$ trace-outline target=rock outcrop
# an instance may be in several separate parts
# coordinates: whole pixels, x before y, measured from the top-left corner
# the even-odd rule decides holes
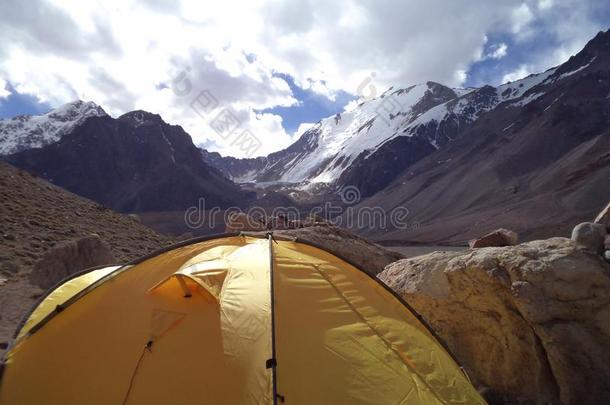
[[[240,232],[263,233],[273,231],[274,236],[280,238],[294,238],[320,246],[329,251],[346,259],[372,275],[378,275],[386,266],[395,261],[404,258],[402,254],[386,249],[352,233],[333,225],[320,217],[311,216],[302,221],[297,219],[291,219],[285,216],[274,216],[255,218],[241,212],[230,216],[226,228],[226,232]]]
[[[604,249],[604,242],[606,235],[606,229],[603,224],[586,222],[577,225],[572,232],[571,239],[576,243],[594,252],[602,253]]]
[[[388,250],[382,247],[343,229],[325,224],[319,224],[296,229],[274,231],[274,235],[294,238],[295,237],[300,240],[318,245],[331,252],[346,259],[364,270],[371,275],[376,275],[382,271],[385,267],[391,263],[404,258],[403,254]]]
[[[102,241],[98,235],[92,234],[92,235],[78,239],[62,244],[51,249],[44,255],[42,259],[35,264],[30,276],[30,281],[41,288],[46,289],[53,286],[65,278],[76,272],[96,266],[116,264],[117,261],[111,251],[109,245]]]
[[[413,308],[421,314],[446,343],[466,369],[476,385],[486,390],[491,403],[572,404],[606,404],[610,394],[610,266],[597,254],[565,238],[552,238],[509,247],[480,249],[464,252],[438,252],[390,264],[378,277],[401,295]]]
[[[489,233],[480,238],[469,241],[470,248],[494,247],[511,246],[517,244],[518,240],[518,235],[514,232],[506,229],[500,228]]]

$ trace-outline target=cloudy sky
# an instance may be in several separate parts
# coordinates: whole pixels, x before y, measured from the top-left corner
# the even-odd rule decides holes
[[[372,84],[380,93],[391,85],[408,85],[430,80],[461,87],[497,84],[557,65],[582,48],[598,31],[610,28],[610,8],[605,0],[342,0],[158,1],[0,0],[0,118],[45,111],[75,99],[93,100],[114,117],[137,108],[158,113],[169,123],[182,125],[198,145],[230,155],[242,154],[236,145],[216,133],[210,123],[221,113],[228,111],[240,130],[248,130],[263,142],[257,154],[265,154],[289,145],[307,125],[337,112],[357,97],[362,86]]]

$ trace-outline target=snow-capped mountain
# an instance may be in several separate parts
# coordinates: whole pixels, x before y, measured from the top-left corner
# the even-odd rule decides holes
[[[83,102],[76,102],[40,117],[30,117],[29,122],[47,122],[47,128],[53,128],[54,142],[0,157],[0,159],[49,181],[74,193],[121,212],[174,211],[197,205],[203,196],[207,205],[224,207],[245,204],[253,194],[244,191],[202,160],[199,149],[194,145],[190,136],[179,126],[166,123],[159,115],[140,110],[129,112],[117,118],[103,114],[91,103],[89,108]]]
[[[381,190],[361,202],[362,206],[382,208],[384,212],[391,212],[398,207],[408,207],[410,223],[418,226],[406,228],[390,226],[385,229],[363,226],[362,232],[365,236],[379,240],[393,241],[406,240],[434,244],[458,244],[503,226],[517,232],[521,240],[533,239],[555,235],[569,235],[575,223],[591,220],[607,202],[610,189],[610,31],[600,33],[587,44],[583,50],[555,69],[497,88],[480,89],[465,96],[479,98],[481,108],[468,111],[457,108],[464,101],[456,100],[434,108],[440,118],[425,120],[428,124],[414,130],[416,134],[407,139],[419,138],[433,139],[436,133],[457,134],[451,141],[403,170]],[[365,160],[349,184],[356,184],[378,170],[384,159],[374,156]],[[461,125],[458,132],[448,130],[468,120],[474,120],[471,124]],[[359,206],[352,211],[356,218]],[[408,152],[404,148],[394,155]]]
[[[364,152],[373,152],[390,139],[400,135],[401,127],[412,121],[430,108],[458,97],[456,91],[437,83],[430,82],[403,88],[391,88],[377,98],[363,102],[353,109],[324,119],[303,133],[299,140],[286,149],[261,158],[247,159],[221,158],[218,154],[203,151],[204,159],[217,166],[235,181],[242,182],[261,182],[270,181],[292,183],[308,182],[312,183],[321,182],[330,183],[336,179]]]
[[[490,111],[501,108],[523,108],[533,101],[545,94],[546,89],[575,74],[584,72],[592,66],[595,55],[573,68],[566,67],[570,63],[496,87],[490,86],[466,89],[455,89],[433,82],[406,87],[391,88],[375,99],[362,102],[350,111],[325,118],[302,134],[299,140],[284,150],[257,159],[237,159],[203,151],[204,160],[217,167],[236,182],[279,183],[291,183],[305,189],[320,183],[340,187],[350,184],[359,186],[364,197],[380,190],[406,168],[434,151],[444,147]]]
[[[90,117],[99,117],[107,115],[105,111],[95,103],[78,100],[59,107],[43,115],[23,115],[0,120],[0,155],[7,155],[34,148],[39,148],[56,142]]]
[[[406,87],[389,89],[377,98],[361,103],[350,111],[323,119],[305,132],[297,142],[286,149],[263,158],[243,159],[224,158],[204,151],[204,158],[222,170],[236,182],[318,183],[333,183],[350,171],[358,161],[369,159],[390,142],[399,138],[410,145],[412,160],[420,158],[447,143],[461,125],[473,122],[484,112],[496,107],[499,102],[519,97],[528,90],[535,81],[530,78],[497,89],[490,86],[476,89],[455,89],[433,82]],[[414,138],[408,141],[403,138]]]

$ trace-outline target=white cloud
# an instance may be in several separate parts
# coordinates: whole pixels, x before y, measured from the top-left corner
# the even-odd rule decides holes
[[[483,58],[488,33],[505,33],[525,42],[535,34],[549,32],[558,44],[555,50],[532,55],[531,69],[537,69],[560,60],[578,48],[597,26],[589,21],[590,7],[578,0],[509,0],[501,2],[462,0],[428,0],[425,8],[416,0],[348,0],[339,3],[322,0],[201,1],[197,0],[168,1],[116,0],[85,2],[78,0],[33,0],[27,3],[14,0],[3,0],[0,4],[0,75],[20,92],[30,94],[55,106],[77,98],[94,100],[115,116],[137,108],[161,114],[168,122],[183,125],[198,144],[218,145],[222,153],[241,154],[231,143],[217,136],[207,123],[209,117],[201,118],[188,107],[194,96],[206,88],[218,99],[219,107],[208,115],[215,115],[224,107],[232,107],[244,128],[261,137],[261,154],[287,145],[293,138],[281,126],[281,117],[271,114],[257,114],[253,111],[297,103],[285,81],[273,76],[273,71],[291,74],[297,84],[332,99],[339,89],[355,95],[360,84],[376,72],[371,84],[378,90],[394,85],[407,85],[432,80],[455,86],[464,84],[470,64]],[[190,96],[177,96],[170,87],[172,79],[187,67],[193,90]],[[508,47],[501,42],[488,57],[505,58]]]
[[[6,81],[1,78],[0,79],[0,99],[8,97],[8,96],[12,93],[8,90]]]
[[[357,100],[353,100],[348,103],[344,108],[344,112],[349,112],[355,109],[362,101],[363,100],[359,99]]]
[[[512,15],[512,31],[517,37],[517,38],[522,40],[530,36],[532,32],[529,28],[530,23],[534,21],[535,17],[533,12],[528,4],[524,2],[518,7],[513,10]]]
[[[460,86],[461,85],[466,81],[468,76],[466,70],[462,69],[459,69],[454,72],[454,77],[453,82],[456,86]]]
[[[499,43],[494,45],[490,47],[488,54],[486,56],[487,58],[496,59],[500,59],[506,56],[507,54],[508,48],[507,44],[503,43]]]
[[[301,123],[296,131],[294,135],[297,136],[301,135],[302,134],[306,131],[311,128],[316,124],[314,123]]]
[[[539,0],[538,3],[538,8],[541,10],[547,10],[553,7],[554,1],[552,0]]]
[[[526,65],[520,65],[517,69],[509,73],[505,74],[502,78],[502,83],[510,82],[518,80],[523,78],[527,76],[532,73],[533,73],[530,66]]]
[[[583,48],[586,43],[600,31],[609,28],[594,17],[607,9],[607,0],[540,0],[536,2],[532,0],[528,2],[531,6],[527,6],[528,11],[524,11],[526,7],[520,6],[513,15],[514,18],[520,15],[522,24],[521,32],[515,33],[514,39],[533,47],[535,50],[528,53],[528,60],[502,77],[502,82],[517,80],[529,74],[540,72],[564,62]],[[515,28],[515,20],[513,20],[513,28]]]

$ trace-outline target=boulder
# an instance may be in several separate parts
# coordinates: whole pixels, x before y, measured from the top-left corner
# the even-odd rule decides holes
[[[50,288],[63,279],[76,272],[95,266],[107,264],[115,264],[116,260],[109,247],[98,235],[92,234],[92,235],[71,241],[57,246],[47,251],[43,257],[35,264],[30,276],[30,281],[34,284],[44,289]]]
[[[319,217],[311,217],[303,221],[293,220],[281,215],[258,218],[254,218],[244,213],[236,213],[229,216],[226,232],[235,232],[239,231],[255,233],[266,233],[271,230],[276,237],[294,239],[294,238],[317,245],[346,259],[372,275],[378,275],[388,264],[405,257],[401,254],[386,249],[346,230],[335,226]]]
[[[500,228],[489,233],[478,239],[471,240],[468,245],[472,248],[493,247],[509,246],[516,245],[518,241],[518,235],[514,232],[506,229]]]
[[[607,230],[610,230],[610,201],[607,206],[599,213],[594,222],[597,223],[601,224],[605,226]]]
[[[604,242],[606,235],[606,229],[603,224],[586,222],[577,225],[572,232],[571,239],[578,244],[594,252],[602,253],[604,249]]]
[[[132,213],[131,214],[127,214],[127,217],[131,219],[136,222],[141,223],[141,219],[139,215]]]
[[[570,404],[605,404],[610,396],[610,281],[610,266],[597,254],[565,238],[554,238],[508,247],[493,247],[463,252],[438,252],[392,263],[378,277],[393,289],[417,311],[447,344],[477,386],[495,403]]]
[[[317,226],[311,226],[302,228],[283,230],[276,230],[272,233],[279,238],[297,238],[302,241],[318,245],[331,252],[346,259],[371,275],[376,275],[382,271],[386,266],[395,261],[404,258],[402,254],[388,250],[382,247],[341,228],[329,225],[325,223]]]

